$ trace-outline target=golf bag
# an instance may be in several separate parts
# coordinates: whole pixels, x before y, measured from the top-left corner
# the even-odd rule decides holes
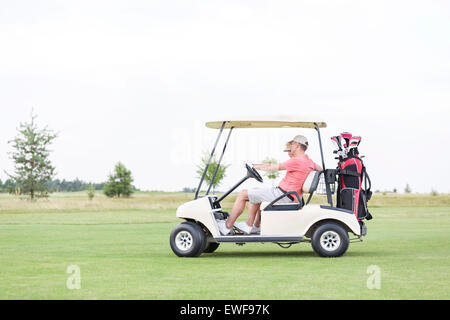
[[[332,137],[332,140],[338,144],[339,150],[335,152],[339,155],[339,162],[336,172],[338,176],[337,199],[337,207],[353,211],[358,220],[366,219],[368,220],[373,219],[367,208],[367,203],[370,199],[372,194],[371,190],[371,182],[357,148],[361,140],[361,137],[354,137],[348,133],[344,133],[340,136]]]

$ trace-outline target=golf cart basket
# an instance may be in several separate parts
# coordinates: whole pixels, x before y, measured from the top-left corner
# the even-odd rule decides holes
[[[320,177],[318,185],[315,193],[318,195],[325,195],[327,194],[326,185],[325,179],[323,173]],[[333,195],[335,194],[336,186],[336,182],[334,183],[330,183],[329,186],[330,184],[331,195]]]

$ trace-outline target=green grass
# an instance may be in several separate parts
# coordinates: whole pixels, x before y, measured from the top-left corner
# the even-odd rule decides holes
[[[48,201],[68,206],[68,210],[47,208],[41,203],[7,203],[14,200],[7,196],[0,199],[0,299],[450,299],[450,206],[414,207],[396,206],[372,208],[373,220],[368,222],[368,234],[363,243],[352,243],[347,253],[342,257],[333,259],[319,258],[308,243],[297,244],[286,250],[272,244],[247,244],[243,246],[222,243],[216,252],[189,259],[176,257],[169,247],[169,233],[179,221],[175,216],[173,207],[186,199],[184,194],[173,194],[174,203],[170,203],[170,194],[151,194],[139,194],[134,198],[110,203],[97,197],[99,203],[90,209],[84,207],[84,198],[80,196],[82,210],[74,210],[74,196],[57,195]],[[81,290],[68,290],[65,283],[70,275],[65,272],[70,265],[77,265],[81,272]],[[365,284],[368,278],[367,269],[370,265],[377,265],[381,270],[381,289],[369,290]],[[160,210],[145,202],[153,199],[158,198]],[[32,211],[33,205],[39,208]]]

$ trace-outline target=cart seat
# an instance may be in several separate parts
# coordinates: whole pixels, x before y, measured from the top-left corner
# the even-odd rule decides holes
[[[309,197],[306,203],[307,205],[311,199],[313,194],[317,189],[320,179],[320,175],[322,172],[315,171],[311,171],[306,179],[302,188],[303,193],[309,193]]]
[[[317,188],[319,183],[320,177],[321,172],[315,171],[311,171],[308,176],[304,183],[302,188],[303,192],[304,193],[308,193],[312,194]]]

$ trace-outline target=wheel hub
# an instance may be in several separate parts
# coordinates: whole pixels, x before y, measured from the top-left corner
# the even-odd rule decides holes
[[[339,234],[333,231],[325,231],[320,238],[320,244],[323,249],[327,251],[333,251],[340,247],[341,239],[339,235]]]
[[[189,232],[185,231],[180,231],[176,236],[175,241],[177,248],[181,250],[181,251],[185,251],[189,250],[192,246],[193,242],[193,238],[191,234]]]

